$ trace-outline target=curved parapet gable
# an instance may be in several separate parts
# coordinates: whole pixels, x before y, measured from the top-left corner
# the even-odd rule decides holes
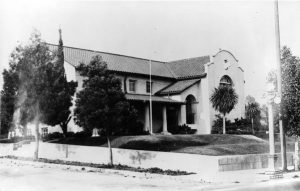
[[[212,56],[214,57],[218,55],[218,54],[222,52],[226,52],[230,54],[235,60],[237,62],[238,62],[238,58],[237,60],[236,57],[229,51],[220,49],[215,55]]]

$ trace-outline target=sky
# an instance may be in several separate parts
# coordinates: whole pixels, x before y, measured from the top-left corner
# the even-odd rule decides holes
[[[0,0],[0,59],[1,71],[8,66],[9,55],[19,42],[25,44],[28,40],[31,33],[36,29],[40,31],[44,41],[51,43],[58,43],[58,28],[61,26],[64,45],[151,59],[163,61],[167,61],[216,54],[220,48],[230,51],[239,61],[240,66],[245,70],[245,95],[251,95],[262,104],[266,101],[261,97],[266,89],[265,85],[267,72],[275,67],[275,34],[274,5],[273,1],[146,1],[49,1],[42,1]],[[300,56],[300,1],[287,1],[279,0],[280,28],[281,45],[289,46],[294,54]]]

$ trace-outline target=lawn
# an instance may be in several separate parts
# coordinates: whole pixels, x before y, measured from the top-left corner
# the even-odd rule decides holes
[[[188,153],[197,154],[218,156],[219,155],[229,155],[252,154],[269,153],[269,146],[267,141],[258,137],[250,135],[157,135],[153,136],[133,136],[111,137],[111,144],[113,148],[120,148],[142,150],[160,151],[171,152]],[[107,147],[106,138],[104,137],[89,137],[87,138],[68,138],[56,141],[52,141],[52,143],[68,144],[77,145],[96,146]],[[287,142],[287,151],[292,152],[294,148],[294,142]],[[280,143],[276,142],[276,152],[280,152]]]

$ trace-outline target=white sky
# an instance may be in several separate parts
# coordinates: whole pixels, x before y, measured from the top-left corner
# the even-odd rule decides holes
[[[51,43],[58,43],[58,29],[60,24],[62,29],[64,45],[109,52],[164,61],[168,61],[217,53],[220,48],[228,50],[234,54],[245,71],[245,95],[253,95],[258,101],[263,102],[262,98],[265,88],[266,74],[275,62],[274,5],[272,1],[206,1],[176,2],[166,1],[162,2],[154,1],[144,1],[140,2],[130,1],[113,2],[93,1],[25,1],[0,0],[0,59],[1,69],[7,68],[9,56],[13,48],[17,45],[17,41],[26,43],[34,27],[40,31],[44,40]],[[300,1],[279,1],[281,44],[290,47],[295,55],[300,55]]]

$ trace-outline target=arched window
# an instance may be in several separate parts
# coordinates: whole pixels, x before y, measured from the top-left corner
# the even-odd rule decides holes
[[[233,84],[231,78],[229,76],[225,75],[221,78],[220,82],[220,86],[231,86],[231,88]]]
[[[195,124],[196,110],[196,100],[194,96],[192,95],[188,95],[186,99],[186,120],[187,124]]]

